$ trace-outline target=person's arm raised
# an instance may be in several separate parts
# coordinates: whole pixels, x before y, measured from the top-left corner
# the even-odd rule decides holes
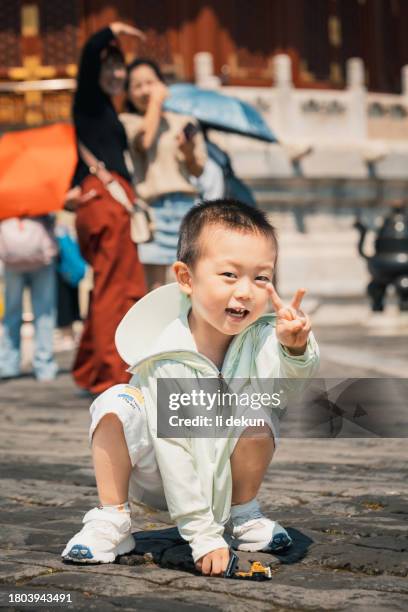
[[[200,177],[204,169],[205,163],[207,158],[206,149],[203,136],[200,129],[191,139],[187,139],[185,133],[182,131],[177,135],[178,147],[184,158],[184,162],[188,171],[193,177]]]
[[[136,37],[142,39],[140,40],[145,40],[146,36],[142,31],[135,27],[122,22],[112,22],[109,26],[112,32],[115,36],[128,35]]]
[[[152,88],[146,112],[143,118],[143,122],[141,130],[137,138],[136,147],[143,151],[149,150],[153,143],[156,137],[160,123],[163,102],[168,97],[168,89],[165,84],[159,81]]]
[[[298,289],[289,305],[285,305],[272,283],[265,283],[276,316],[275,333],[266,332],[267,339],[265,341],[266,348],[265,352],[264,371],[269,372],[264,376],[280,380],[279,384],[284,391],[283,402],[279,409],[284,410],[294,400],[298,401],[302,394],[308,387],[310,379],[317,375],[319,367],[319,349],[311,328],[311,322],[309,318],[301,309],[301,303],[306,291],[305,289]]]
[[[100,90],[99,83],[99,78],[101,63],[101,53],[115,37],[111,28],[107,27],[92,35],[87,41],[82,51],[78,72],[77,87],[75,97],[75,105],[81,107],[90,107],[94,104],[93,100]]]
[[[101,52],[118,36],[122,34],[129,35],[144,39],[145,35],[138,29],[121,22],[113,22],[110,26],[102,29],[93,34],[87,41],[83,48],[79,68],[76,95],[76,103],[82,106],[87,106],[92,107],[94,97],[99,91],[99,78],[101,63]]]
[[[306,292],[303,288],[297,290],[289,306],[285,306],[275,289],[272,283],[265,285],[268,292],[277,317],[276,328],[276,336],[283,347],[293,356],[299,356],[304,354],[306,350],[308,338],[311,330],[311,323],[309,317],[304,313],[300,309],[301,302]]]

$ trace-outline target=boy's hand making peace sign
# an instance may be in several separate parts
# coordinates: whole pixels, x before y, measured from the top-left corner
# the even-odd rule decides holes
[[[306,292],[306,289],[298,289],[289,306],[285,306],[271,282],[266,285],[274,310],[277,316],[276,330],[276,334],[279,341],[292,355],[301,355],[305,352],[308,338],[311,328],[311,323],[309,317],[300,310],[300,304]]]

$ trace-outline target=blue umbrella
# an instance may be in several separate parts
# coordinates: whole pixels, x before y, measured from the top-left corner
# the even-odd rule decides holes
[[[170,96],[165,102],[164,106],[165,110],[193,116],[205,127],[228,132],[239,134],[268,142],[277,142],[276,138],[258,111],[251,105],[237,98],[225,95],[213,90],[202,89],[190,84],[175,84],[170,87]]]

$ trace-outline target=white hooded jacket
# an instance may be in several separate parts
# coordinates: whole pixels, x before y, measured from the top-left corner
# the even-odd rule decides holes
[[[230,515],[232,488],[230,457],[236,440],[230,438],[157,438],[157,378],[215,378],[221,376],[225,379],[250,377],[255,379],[310,378],[316,374],[319,361],[318,346],[311,333],[306,351],[302,356],[292,356],[280,345],[275,332],[275,315],[264,315],[232,339],[220,372],[213,362],[198,352],[187,319],[191,304],[179,291],[177,285],[173,283],[148,294],[134,306],[123,319],[117,330],[116,345],[123,359],[132,366],[128,370],[134,375],[129,383],[140,388],[144,396],[148,425],[153,441],[170,515],[177,526],[182,537],[191,544],[194,561],[213,550],[227,546],[223,537],[224,525]]]

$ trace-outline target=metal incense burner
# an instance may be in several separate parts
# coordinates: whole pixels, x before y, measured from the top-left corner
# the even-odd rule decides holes
[[[389,215],[385,217],[375,240],[375,253],[371,257],[364,252],[364,243],[368,228],[359,220],[354,224],[361,234],[358,246],[359,253],[367,260],[368,269],[373,278],[366,289],[371,300],[373,311],[383,311],[387,285],[394,285],[398,296],[400,311],[408,311],[408,210],[399,202],[394,204]]]

